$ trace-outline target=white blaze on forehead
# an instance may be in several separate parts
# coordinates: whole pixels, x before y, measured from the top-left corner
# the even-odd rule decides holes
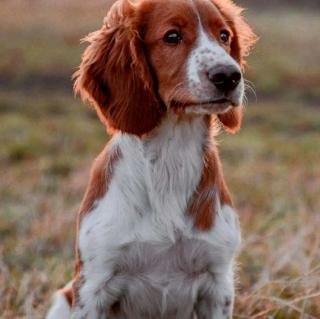
[[[188,62],[187,67],[187,74],[188,80],[190,85],[196,85],[200,84],[203,79],[203,76],[207,76],[207,72],[213,67],[217,65],[234,65],[239,68],[238,64],[236,62],[218,43],[218,42],[210,38],[203,28],[199,20],[199,25],[198,36],[195,48],[191,52]]]
[[[214,70],[215,67],[222,66],[233,66],[241,72],[241,69],[239,65],[219,43],[209,34],[205,30],[201,22],[201,19],[198,13],[198,32],[194,47],[191,51],[186,64],[186,70],[187,84],[192,97],[197,101],[204,101],[217,99],[221,98],[221,92],[214,87],[208,77],[209,70]],[[238,86],[237,89],[230,93],[229,98],[239,105],[242,103],[244,88],[243,79]]]

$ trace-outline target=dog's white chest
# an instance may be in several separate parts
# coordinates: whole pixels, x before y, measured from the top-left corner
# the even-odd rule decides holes
[[[135,240],[161,240],[166,237],[174,240],[176,231],[186,233],[191,227],[191,221],[185,216],[188,203],[200,179],[203,165],[203,141],[205,137],[206,128],[202,119],[189,123],[176,123],[170,119],[163,123],[156,135],[150,138],[140,139],[125,134],[117,136],[114,140],[114,145],[120,148],[122,155],[113,173],[112,180],[105,195],[95,203],[95,207],[82,221],[80,231],[80,249],[82,244],[85,251],[93,251],[86,246],[90,243],[96,245],[117,245]]]
[[[115,167],[111,182],[105,195],[96,202],[93,209],[82,219],[79,232],[79,247],[82,264],[82,276],[91,280],[82,289],[82,295],[88,297],[97,291],[114,291],[124,302],[119,310],[122,316],[113,318],[123,318],[130,312],[130,318],[192,318],[192,306],[200,292],[220,284],[213,281],[220,277],[222,281],[232,282],[232,260],[240,241],[240,233],[236,213],[228,206],[221,207],[217,199],[216,215],[213,227],[207,231],[196,230],[194,222],[187,212],[189,201],[199,182],[203,167],[203,142],[205,129],[203,121],[192,124],[184,123],[178,128],[171,123],[165,123],[154,139],[141,140],[127,135],[120,135],[114,141],[114,145],[120,148],[122,157]],[[147,298],[153,298],[149,302],[149,308]],[[145,310],[153,313],[146,314]]]
[[[85,216],[80,225],[79,240],[79,247],[84,264],[84,268],[93,269],[102,263],[109,263],[123,245],[134,242],[176,243],[177,238],[199,239],[211,244],[219,254],[226,255],[229,262],[239,242],[239,231],[235,214],[229,206],[217,207],[218,213],[216,217],[215,226],[209,232],[199,232],[193,229],[193,222],[186,213],[188,203],[200,180],[203,164],[203,141],[205,137],[206,128],[202,119],[188,123],[177,124],[169,119],[161,127],[153,139],[147,139],[143,140],[126,135],[120,135],[114,140],[114,144],[121,148],[122,157],[113,173],[113,178],[104,197],[98,200],[94,209]]]

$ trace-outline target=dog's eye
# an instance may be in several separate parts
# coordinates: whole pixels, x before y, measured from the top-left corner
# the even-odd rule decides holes
[[[222,30],[220,33],[220,39],[221,39],[223,43],[227,44],[228,43],[230,38],[230,34],[229,31],[225,30]]]
[[[182,40],[182,36],[178,31],[174,30],[170,30],[164,35],[163,40],[165,43],[172,44],[179,44]]]

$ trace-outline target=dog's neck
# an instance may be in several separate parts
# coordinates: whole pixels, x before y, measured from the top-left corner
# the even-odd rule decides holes
[[[201,179],[204,162],[204,154],[209,138],[209,121],[207,117],[202,116],[183,118],[174,114],[168,114],[159,127],[151,134],[142,138],[141,143],[145,166],[145,180],[151,206],[156,214],[161,216],[170,215],[171,220],[174,215],[176,219],[174,223],[177,225],[183,220],[177,220],[186,215],[184,214],[195,190]]]
[[[139,206],[143,203],[141,210],[157,219],[159,223],[166,225],[166,229],[171,229],[169,225],[173,225],[172,230],[186,228],[186,214],[195,217],[190,219],[200,229],[206,230],[213,226],[215,211],[223,204],[231,204],[231,200],[223,179],[221,167],[216,147],[212,141],[211,134],[215,127],[210,125],[210,117],[202,116],[183,118],[174,114],[169,114],[162,122],[160,126],[147,136],[139,137],[128,134],[117,134],[113,140],[111,154],[117,149],[121,156],[115,178],[120,180],[115,184],[119,186],[119,191],[125,193],[126,201],[130,201],[132,207]]]
[[[186,115],[184,116],[173,113],[168,113],[159,126],[149,134],[145,135],[142,139],[143,148],[147,156],[151,162],[155,162],[164,155],[163,159],[164,161],[173,159],[175,156],[179,157],[179,152],[186,152],[189,148],[195,148],[190,151],[196,151],[199,155],[203,154],[205,146],[209,141],[210,120],[209,116],[190,116]],[[187,161],[189,158],[185,158],[181,161]]]

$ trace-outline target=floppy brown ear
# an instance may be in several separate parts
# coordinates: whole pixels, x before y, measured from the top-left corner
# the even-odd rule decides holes
[[[243,9],[236,5],[230,0],[213,0],[217,6],[227,22],[233,33],[233,37],[231,45],[231,56],[239,63],[241,67],[243,72],[245,71],[246,62],[245,57],[249,55],[251,49],[257,40],[258,39],[251,28],[245,20],[242,14]],[[234,133],[240,130],[243,114],[243,108],[241,105],[234,107],[227,112],[218,116],[224,127],[228,132]]]
[[[239,131],[241,127],[242,119],[243,115],[242,106],[237,106],[239,107],[232,107],[232,109],[225,113],[217,115],[219,119],[223,125],[224,129],[228,132],[233,133],[235,133]]]
[[[161,117],[161,109],[159,100],[155,94],[154,83],[145,57],[142,40],[139,35],[139,23],[135,17],[136,8],[127,0],[120,0],[112,6],[101,29],[92,33],[85,39],[89,44],[82,57],[82,61],[78,71],[74,75],[75,81],[74,88],[76,93],[79,93],[84,100],[89,100],[94,106],[101,120],[109,128],[137,135],[141,135],[150,131],[157,125]]]

